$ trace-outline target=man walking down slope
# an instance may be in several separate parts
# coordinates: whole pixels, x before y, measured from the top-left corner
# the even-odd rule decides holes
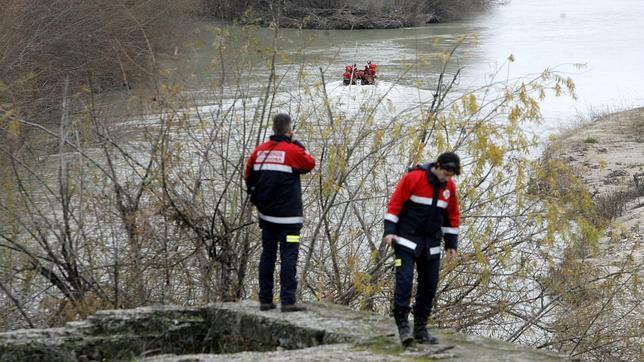
[[[384,220],[384,234],[383,241],[389,245],[393,245],[395,250],[395,269],[394,315],[402,345],[408,346],[415,340],[419,343],[433,344],[438,342],[436,338],[430,334],[426,327],[438,283],[441,249],[441,240],[444,239],[447,259],[452,260],[456,255],[460,216],[458,201],[456,197],[456,186],[452,179],[454,175],[460,174],[460,158],[454,152],[447,152],[440,155],[435,162],[414,167],[407,172],[399,182],[395,191],[391,197]],[[417,270],[417,293],[413,308],[414,318],[413,337],[408,320],[415,265]]]

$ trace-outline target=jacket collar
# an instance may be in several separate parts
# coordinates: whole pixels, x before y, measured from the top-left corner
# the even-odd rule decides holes
[[[291,142],[291,138],[285,135],[271,135],[270,138],[271,141],[280,142],[284,141],[285,142]]]
[[[445,182],[440,182],[438,179],[431,170],[432,167],[436,166],[436,163],[431,163],[423,165],[426,170],[427,179],[430,184],[430,185],[441,188],[447,187]]]

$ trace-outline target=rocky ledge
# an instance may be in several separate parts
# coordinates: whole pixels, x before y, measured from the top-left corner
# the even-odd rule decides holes
[[[426,359],[494,361],[552,361],[565,359],[558,355],[481,337],[464,335],[448,330],[432,330],[442,342],[438,345],[426,346],[419,345],[403,350],[398,343],[392,319],[374,314],[356,312],[342,306],[311,303],[307,312],[283,313],[278,310],[262,312],[254,302],[227,303],[197,307],[155,306],[126,310],[102,310],[84,321],[72,322],[61,328],[20,330],[0,334],[0,361],[88,361],[111,360],[141,360],[149,362],[176,361],[309,361],[396,361]]]

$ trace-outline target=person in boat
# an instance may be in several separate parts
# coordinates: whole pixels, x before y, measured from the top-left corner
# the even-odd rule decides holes
[[[355,72],[354,81],[358,81],[358,80],[362,83],[360,84],[364,84],[364,74],[365,76],[364,70],[358,70]],[[352,83],[355,84],[355,83],[356,82]]]
[[[368,60],[367,65],[370,71],[371,76],[376,77],[376,64],[371,61],[369,61]]]
[[[358,75],[357,66],[355,63],[352,67],[352,72],[351,83],[352,85],[356,85],[357,83],[357,79],[359,79]]]
[[[366,65],[363,71],[364,74],[362,78],[362,84],[365,85],[370,85],[374,84],[375,81],[373,76],[371,72],[371,69],[367,66]]]
[[[345,69],[345,71],[342,76],[343,78],[343,84],[345,85],[349,85],[351,82],[352,78],[352,74],[353,70],[351,66],[346,66]]]

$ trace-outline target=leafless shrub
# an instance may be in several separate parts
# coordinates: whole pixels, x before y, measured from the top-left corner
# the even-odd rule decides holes
[[[443,66],[432,90],[421,90],[429,95],[421,106],[382,119],[375,116],[389,105],[383,94],[343,107],[330,98],[322,69],[313,81],[305,76],[304,64],[275,65],[280,56],[277,27],[268,52],[254,47],[246,28],[217,29],[217,58],[212,62],[217,81],[210,94],[212,103],[201,107],[179,86],[162,82],[150,91],[156,101],[146,105],[149,116],[137,116],[122,124],[112,124],[91,102],[73,118],[63,111],[57,128],[46,127],[17,116],[14,122],[56,142],[57,154],[49,158],[16,141],[0,146],[13,165],[2,181],[7,195],[0,200],[0,209],[9,221],[0,228],[0,286],[5,314],[25,325],[42,325],[51,315],[55,324],[97,308],[158,303],[194,304],[256,296],[256,262],[260,239],[241,179],[242,167],[252,147],[266,138],[270,116],[277,110],[289,110],[298,121],[296,131],[318,161],[317,169],[303,178],[307,227],[302,232],[300,286],[304,300],[325,300],[387,314],[393,287],[391,251],[381,243],[383,210],[397,179],[407,167],[432,158],[447,148],[463,154],[464,173],[458,180],[463,222],[458,263],[444,266],[433,322],[439,325],[584,356],[599,350],[602,342],[623,346],[634,341],[632,325],[623,321],[636,313],[642,302],[631,298],[623,316],[608,313],[621,287],[639,285],[633,274],[642,268],[625,258],[615,272],[606,274],[576,260],[583,252],[587,259],[597,254],[574,250],[575,245],[595,245],[600,231],[589,222],[595,215],[585,211],[592,201],[558,164],[531,162],[527,157],[533,144],[517,125],[539,119],[539,96],[551,90],[572,87],[566,78],[548,71],[527,80],[500,81],[465,94],[453,94],[461,70],[447,71],[455,50],[448,47],[438,60]],[[575,323],[564,314],[572,305],[585,313],[573,333],[563,333]],[[628,335],[604,333],[611,322],[629,326]],[[617,353],[601,348],[602,357],[632,356],[632,346]],[[61,89],[62,105],[67,103],[71,95]],[[266,68],[250,59],[259,53]],[[266,73],[260,84],[250,74]],[[598,305],[579,299],[601,297]],[[135,129],[127,138],[122,133]]]
[[[551,339],[538,347],[553,348],[577,358],[600,360],[638,360],[638,349],[633,347],[641,342],[641,327],[637,321],[641,319],[643,312],[641,298],[637,289],[641,287],[640,275],[643,269],[638,253],[640,248],[641,232],[637,227],[623,231],[611,224],[614,219],[622,215],[631,204],[644,194],[639,174],[634,176],[633,181],[619,189],[606,193],[592,195],[564,160],[557,158],[560,141],[554,140],[545,149],[532,191],[542,194],[544,198],[554,196],[561,207],[552,206],[553,214],[562,220],[572,220],[573,229],[566,236],[562,236],[562,255],[558,263],[551,265],[548,272],[540,281],[547,299],[553,302],[552,310]],[[607,111],[594,111],[568,133],[607,115]],[[610,251],[617,245],[619,252]],[[611,228],[611,233],[606,233],[607,228]]]
[[[0,6],[3,10],[3,18],[0,22],[0,78],[5,86],[0,88],[0,100],[11,103],[24,115],[31,119],[58,119],[60,93],[63,79],[69,78],[70,94],[86,93],[90,88],[94,91],[127,87],[149,79],[154,70],[155,52],[170,44],[169,39],[180,28],[182,15],[189,11],[192,5],[189,0],[181,1],[157,0],[137,3],[126,0],[106,1],[56,0],[46,2],[30,0],[0,0]]]
[[[494,0],[428,0],[390,0],[368,1],[328,0],[246,0],[237,2],[228,0],[204,0],[203,6],[206,13],[214,17],[231,20],[238,19],[244,15],[251,13],[264,18],[264,24],[268,23],[271,14],[279,8],[285,19],[279,20],[282,26],[296,27],[303,17],[312,17],[316,21],[309,21],[306,27],[358,28],[391,27],[422,25],[430,21],[446,21],[465,17],[476,11],[486,8],[498,2]],[[353,22],[355,26],[345,27],[340,19],[346,22]],[[356,15],[364,14],[366,19],[362,21],[355,19]],[[361,22],[366,25],[355,25]],[[335,20],[331,17],[340,18]]]
[[[636,181],[614,191],[598,195],[593,199],[601,216],[602,217],[607,220],[612,220],[622,216],[627,209],[627,207],[640,197],[644,196],[644,184],[643,186],[636,176],[635,179]]]

